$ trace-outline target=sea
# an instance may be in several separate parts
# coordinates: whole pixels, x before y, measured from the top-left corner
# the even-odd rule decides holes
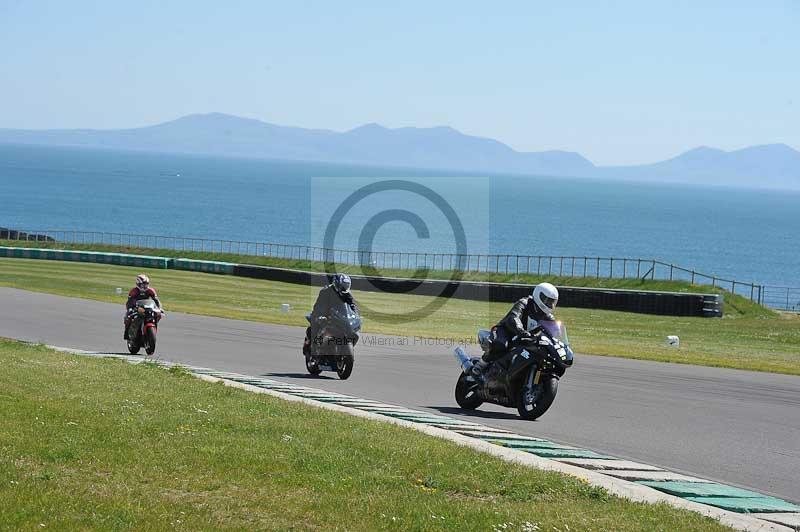
[[[488,175],[406,169],[81,148],[0,144],[0,226],[29,231],[62,230],[113,232],[307,245],[400,252],[624,257],[654,259],[738,281],[783,286],[800,286],[800,192],[538,176]]]

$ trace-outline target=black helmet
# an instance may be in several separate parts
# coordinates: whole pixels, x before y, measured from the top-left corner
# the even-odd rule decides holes
[[[349,293],[351,286],[351,279],[348,275],[344,274],[337,274],[333,276],[332,285],[338,294],[345,294]]]

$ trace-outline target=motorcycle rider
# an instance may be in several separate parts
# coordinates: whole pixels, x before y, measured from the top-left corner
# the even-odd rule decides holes
[[[160,301],[154,288],[150,287],[150,278],[145,274],[141,274],[136,277],[135,287],[129,291],[126,306],[126,310],[124,322],[125,325],[124,336],[125,341],[129,339],[128,330],[136,308],[137,302],[141,300],[152,299],[155,303],[158,309],[162,310]]]
[[[303,346],[303,352],[307,357],[310,353],[310,347],[311,343],[317,336],[321,327],[320,318],[327,317],[332,307],[340,302],[345,302],[354,310],[358,309],[357,305],[350,291],[352,282],[350,277],[345,274],[335,274],[332,278],[332,282],[321,289],[318,296],[311,313],[311,325],[306,329],[306,336]]]
[[[516,337],[523,338],[532,336],[526,327],[530,318],[536,322],[555,320],[553,313],[557,305],[559,294],[555,286],[549,283],[541,283],[536,285],[531,295],[522,298],[515,302],[510,311],[492,329],[492,347],[473,367],[473,371],[477,376],[493,362],[503,356],[508,350],[512,339]]]

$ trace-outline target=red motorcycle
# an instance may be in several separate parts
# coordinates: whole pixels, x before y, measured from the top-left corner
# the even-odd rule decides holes
[[[138,354],[143,346],[147,355],[151,355],[155,352],[158,324],[164,313],[151,299],[137,301],[135,309],[132,309],[129,313],[130,322],[129,326],[127,343],[128,349],[131,354]]]

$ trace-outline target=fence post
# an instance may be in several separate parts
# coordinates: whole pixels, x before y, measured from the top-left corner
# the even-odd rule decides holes
[[[610,259],[610,274],[609,278],[613,278],[613,273],[614,259],[612,256]]]
[[[694,285],[695,283],[695,272],[693,269],[691,272],[691,285]]]
[[[652,261],[651,280],[654,280],[655,278],[655,272],[656,264],[655,260]]]

